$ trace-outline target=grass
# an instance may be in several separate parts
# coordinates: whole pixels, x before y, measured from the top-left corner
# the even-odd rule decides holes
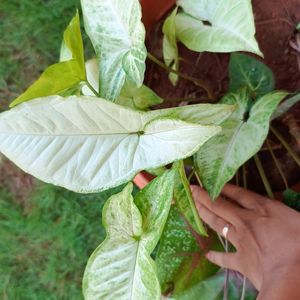
[[[8,191],[10,187],[0,183],[0,300],[47,300],[82,299],[81,290],[82,277],[87,260],[92,252],[104,238],[105,233],[101,223],[101,210],[104,202],[114,192],[86,195],[80,195],[46,184],[40,184],[33,195],[22,201]],[[79,7],[80,0],[5,0],[0,2],[0,30],[1,34],[0,45],[0,111],[6,109],[8,104],[31,84],[47,66],[58,60],[63,31]],[[87,56],[91,53],[91,46],[84,34]],[[24,175],[17,175],[15,186],[14,190],[20,190],[16,182],[21,182]],[[1,177],[10,177],[7,174]]]
[[[82,277],[87,260],[92,252],[104,238],[105,232],[101,224],[101,209],[106,199],[114,193],[118,192],[120,188],[99,194],[80,195],[69,191],[46,184],[40,184],[33,196],[26,200],[23,205],[15,201],[14,197],[3,189],[0,189],[0,289],[0,299],[7,300],[44,300],[82,299],[81,288]]]
[[[10,101],[14,99],[32,83],[47,66],[58,60],[60,47],[64,30],[71,19],[75,15],[76,9],[80,7],[80,0],[10,0],[0,1],[0,30],[1,34],[0,45],[0,106],[4,109]],[[85,43],[91,48],[86,37],[84,34]]]

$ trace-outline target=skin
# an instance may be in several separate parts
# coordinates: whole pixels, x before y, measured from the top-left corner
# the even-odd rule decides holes
[[[227,238],[234,246],[237,251],[233,253],[208,252],[206,256],[212,262],[222,267],[235,270],[246,276],[259,291],[258,300],[286,300],[300,299],[300,214],[278,201],[272,200],[236,186],[228,184],[223,190],[221,196],[213,203],[206,191],[196,186],[191,187],[198,211],[201,217],[212,229],[221,234],[225,225],[230,224]]]

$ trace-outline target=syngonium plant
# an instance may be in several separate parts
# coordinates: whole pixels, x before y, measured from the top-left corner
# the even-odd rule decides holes
[[[147,56],[153,59],[145,47],[145,29],[141,21],[141,8],[138,0],[81,0],[85,29],[94,47],[96,59],[85,62],[83,45],[78,11],[65,31],[59,62],[47,68],[36,82],[11,103],[11,110],[0,114],[0,151],[25,171],[44,181],[81,193],[98,192],[124,184],[124,190],[108,199],[103,211],[103,221],[107,234],[105,241],[95,250],[88,262],[83,281],[83,292],[85,299],[125,299],[147,300],[160,299],[162,294],[172,294],[172,299],[197,299],[220,278],[206,282],[206,278],[214,274],[218,269],[204,259],[198,242],[200,235],[207,236],[206,230],[198,216],[185,172],[185,158],[192,158],[194,170],[213,199],[217,198],[226,182],[232,178],[239,167],[260,149],[268,133],[270,120],[278,105],[288,93],[273,90],[274,84],[271,71],[255,59],[241,54],[232,54],[230,65],[230,91],[215,104],[200,104],[155,110],[150,107],[165,101],[143,84]],[[163,53],[165,65],[169,69],[171,82],[176,86],[180,76],[179,67],[178,40],[193,51],[227,52],[246,51],[262,56],[255,38],[255,28],[250,0],[179,0],[175,9],[166,20],[163,27]],[[141,170],[151,170],[159,176],[133,197],[131,180]],[[213,235],[210,239],[212,247],[217,243]],[[190,255],[177,255],[183,252]]]

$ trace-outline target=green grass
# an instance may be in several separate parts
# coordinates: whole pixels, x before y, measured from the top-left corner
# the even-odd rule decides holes
[[[53,0],[49,1],[45,0],[2,0],[0,3],[0,30],[1,34],[0,45],[0,106],[3,108],[7,107],[7,103],[14,99],[32,83],[47,66],[58,60],[60,47],[64,30],[75,13],[77,8],[80,8],[80,0]],[[90,49],[86,36],[84,36],[85,42]]]
[[[92,252],[104,238],[105,232],[101,224],[101,210],[105,201],[111,194],[118,192],[120,188],[100,194],[81,195],[45,184],[40,184],[34,195],[21,205],[15,201],[14,197],[4,190],[0,188],[0,300],[44,300],[82,299],[81,290],[82,277],[87,260]]]

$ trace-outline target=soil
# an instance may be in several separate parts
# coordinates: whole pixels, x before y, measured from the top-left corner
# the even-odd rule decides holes
[[[294,41],[297,32],[295,28],[300,21],[300,0],[273,0],[270,4],[270,0],[252,0],[257,33],[256,35],[260,48],[264,54],[264,59],[257,57],[272,69],[276,82],[276,89],[282,89],[291,92],[295,92],[300,89],[300,70],[297,60],[298,53],[290,46],[290,41]],[[201,53],[192,52],[180,43],[179,47],[180,63],[180,72],[200,79],[206,82],[213,90],[218,99],[227,92],[229,83],[228,72],[229,54]],[[181,79],[175,89],[169,81],[167,72],[148,60],[146,79],[146,84],[167,101],[162,107],[170,107],[192,103],[209,102],[205,92],[191,82]],[[289,118],[285,117],[273,124],[285,137],[296,152],[300,153],[299,131],[300,125],[300,104],[289,111]],[[290,186],[300,181],[299,168],[274,136],[270,135],[268,138],[281,165],[284,170]],[[273,190],[281,190],[285,188],[282,179],[265,145],[259,154],[271,183]],[[152,30],[148,35],[147,42],[147,50],[162,61],[162,26],[163,18]],[[250,161],[247,165],[249,184],[250,188],[262,193],[264,189],[254,163]],[[292,124],[286,120],[291,118],[297,134],[290,135]]]

